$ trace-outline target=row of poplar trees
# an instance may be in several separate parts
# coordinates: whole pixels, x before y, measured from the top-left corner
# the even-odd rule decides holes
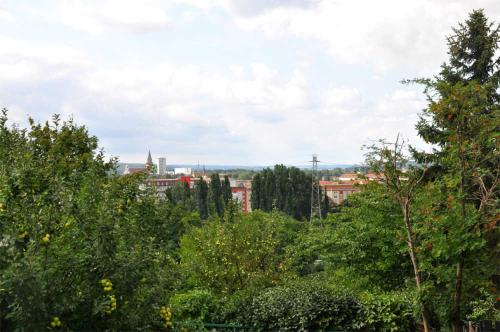
[[[168,200],[175,204],[180,204],[189,210],[197,211],[202,219],[207,219],[210,215],[222,217],[225,211],[232,203],[232,194],[229,177],[226,175],[221,182],[220,175],[217,173],[213,173],[210,177],[210,182],[208,183],[201,176],[192,193],[188,183],[185,182],[172,189],[167,190],[166,195]]]
[[[293,217],[298,220],[310,218],[311,190],[311,176],[295,167],[287,167],[283,165],[276,165],[273,169],[267,168],[256,174],[252,181],[252,192],[251,201],[252,209],[257,209],[268,212],[275,209],[283,212]]]

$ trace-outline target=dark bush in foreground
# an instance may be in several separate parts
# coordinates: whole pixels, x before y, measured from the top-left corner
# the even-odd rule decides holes
[[[267,289],[253,299],[246,325],[257,331],[314,331],[337,330],[358,330],[362,325],[363,307],[353,296],[342,294],[337,294],[320,283],[315,281],[302,281],[286,285]]]

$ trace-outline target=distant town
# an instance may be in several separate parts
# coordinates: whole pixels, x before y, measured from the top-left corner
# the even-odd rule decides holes
[[[174,167],[169,170],[166,157],[160,157],[155,165],[150,150],[144,164],[124,164],[122,175],[128,175],[142,173],[148,174],[144,184],[148,187],[154,188],[159,196],[164,197],[167,189],[173,189],[179,186],[186,186],[193,190],[201,178],[209,184],[211,180],[210,175],[214,173],[214,170],[208,170],[204,167]],[[327,196],[330,201],[336,205],[342,204],[347,197],[351,194],[362,191],[362,186],[370,181],[378,181],[382,180],[382,175],[364,171],[362,167],[357,167],[345,165],[344,170],[359,170],[338,174],[339,168],[336,168],[337,172],[327,176],[323,175],[318,182],[322,192]],[[221,179],[228,175],[233,199],[239,203],[243,212],[250,212],[252,209],[251,203],[252,187],[252,178],[248,175],[243,179],[233,177],[232,169],[225,169],[227,173],[218,173]],[[250,168],[249,166],[251,176],[256,170],[263,169],[261,167]]]

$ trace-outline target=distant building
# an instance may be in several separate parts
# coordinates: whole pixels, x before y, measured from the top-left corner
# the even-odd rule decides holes
[[[325,192],[329,199],[333,202],[338,205],[342,204],[345,199],[350,195],[357,192],[361,192],[361,188],[359,185],[355,185],[360,183],[352,181],[348,182],[344,182],[324,181],[320,181],[319,183],[322,191]]]
[[[150,151],[148,151],[148,155],[147,160],[145,164],[147,170],[151,172],[153,169],[153,163]]]
[[[131,174],[142,173],[142,172],[150,174],[154,171],[152,158],[151,155],[150,151],[148,151],[148,154],[146,162],[143,166],[135,167],[131,167],[127,164],[125,164],[123,175],[127,175]]]
[[[138,173],[145,172],[147,171],[146,167],[129,167],[129,165],[127,164],[125,164],[123,175],[135,174]]]
[[[165,191],[170,188],[174,188],[184,184],[186,182],[190,189],[194,189],[196,185],[199,180],[198,178],[191,178],[188,176],[181,176],[175,179],[160,179],[150,178],[146,180],[144,184],[148,187],[153,187],[156,191],[158,195],[162,197],[165,195]]]
[[[190,168],[174,168],[174,175],[191,175],[192,173],[192,169]]]
[[[252,185],[252,180],[245,180],[231,179],[230,177],[230,186],[233,187],[243,187],[249,189],[251,189]]]
[[[165,157],[161,157],[159,158],[158,159],[158,173],[161,177],[162,176],[167,174],[167,166],[166,159]]]
[[[383,181],[385,180],[385,176],[384,173],[368,173],[364,175],[364,179],[365,178],[370,181]]]
[[[359,178],[359,174],[355,173],[345,173],[341,175],[338,178],[339,181],[354,181],[358,179]]]
[[[243,212],[251,212],[251,180],[238,180],[230,179],[230,182],[233,200],[237,201],[241,204],[241,208]]]

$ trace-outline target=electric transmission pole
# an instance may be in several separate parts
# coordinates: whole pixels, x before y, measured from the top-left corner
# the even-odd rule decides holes
[[[315,217],[321,219],[321,211],[320,190],[318,174],[318,162],[317,155],[313,153],[312,158],[312,174],[311,197],[311,211],[310,218],[311,222]]]

